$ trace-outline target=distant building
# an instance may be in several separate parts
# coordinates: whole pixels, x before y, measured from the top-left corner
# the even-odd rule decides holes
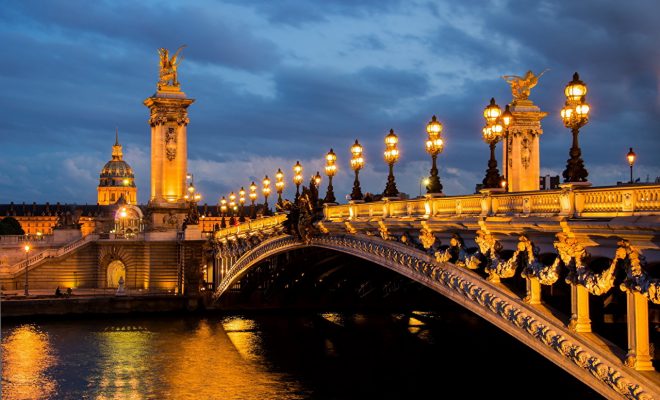
[[[539,178],[539,186],[540,190],[548,190],[555,189],[559,188],[560,181],[560,177],[558,176],[553,176],[547,175]]]
[[[122,147],[118,141],[118,134],[116,134],[116,141],[112,148],[112,159],[106,163],[101,172],[98,187],[98,205],[112,205],[119,201],[122,196],[127,204],[137,204],[137,188],[135,184],[135,178],[132,168],[123,159]]]

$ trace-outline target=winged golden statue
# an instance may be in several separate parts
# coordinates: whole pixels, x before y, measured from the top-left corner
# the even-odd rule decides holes
[[[539,78],[550,69],[546,69],[536,76],[531,70],[528,70],[524,76],[512,75],[505,75],[501,77],[508,82],[511,87],[511,89],[514,101],[517,100],[527,100],[530,94],[530,90],[537,85]]]
[[[165,48],[158,49],[160,57],[160,69],[158,86],[159,90],[163,86],[168,86],[179,87],[179,83],[177,79],[177,67],[184,58],[179,56],[180,51],[187,45],[181,45],[170,59],[169,54],[169,50]]]

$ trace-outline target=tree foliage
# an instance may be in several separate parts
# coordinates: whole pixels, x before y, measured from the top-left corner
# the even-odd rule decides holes
[[[20,224],[15,218],[11,217],[4,217],[0,222],[0,235],[24,235],[25,233]]]

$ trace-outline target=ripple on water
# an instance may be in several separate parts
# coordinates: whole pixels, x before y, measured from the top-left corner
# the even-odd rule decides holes
[[[52,397],[56,394],[58,386],[56,381],[49,374],[49,368],[57,364],[57,358],[48,334],[40,330],[36,325],[24,324],[2,335],[2,398],[7,400],[30,399],[47,399]]]

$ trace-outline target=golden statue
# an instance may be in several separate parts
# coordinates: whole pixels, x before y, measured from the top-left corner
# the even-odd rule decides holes
[[[179,87],[179,83],[177,79],[177,68],[184,57],[179,57],[180,51],[187,45],[181,45],[172,57],[170,59],[168,49],[162,48],[158,49],[160,57],[160,70],[158,86],[159,91],[164,86]]]
[[[501,77],[510,84],[513,97],[514,101],[519,100],[527,100],[530,94],[530,90],[537,85],[539,77],[549,70],[547,69],[536,75],[530,70],[522,77],[515,75],[505,75]]]

